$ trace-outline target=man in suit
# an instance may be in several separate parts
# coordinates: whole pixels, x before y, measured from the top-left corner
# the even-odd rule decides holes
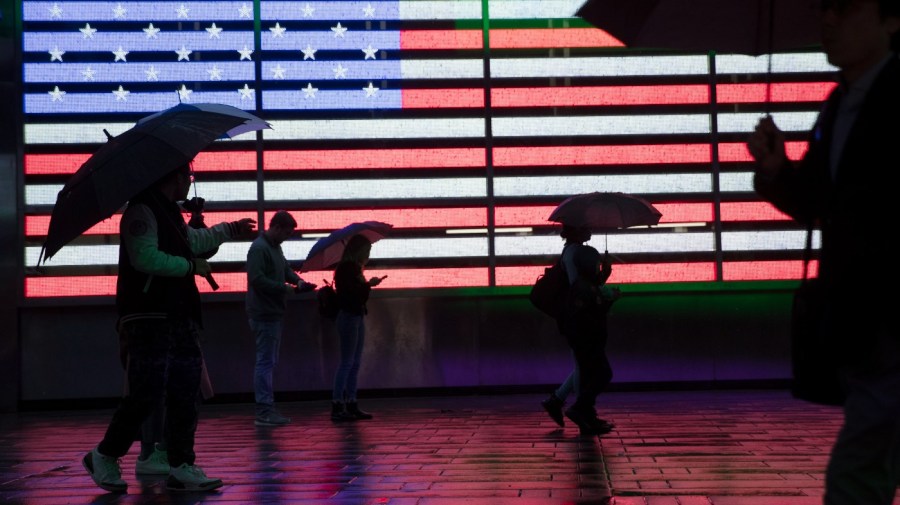
[[[826,311],[827,325],[842,344],[840,374],[845,393],[844,422],[831,453],[826,473],[825,505],[891,505],[900,479],[900,329],[895,318],[897,295],[876,295],[899,284],[900,270],[893,264],[896,257],[894,218],[900,185],[900,12],[900,0],[824,0],[821,43],[830,63],[839,69],[839,84],[829,98],[809,138],[809,149],[797,166],[787,159],[784,146],[785,137],[771,118],[761,119],[747,146],[757,163],[754,182],[757,193],[803,224],[815,223],[821,230],[819,277],[832,308]]]

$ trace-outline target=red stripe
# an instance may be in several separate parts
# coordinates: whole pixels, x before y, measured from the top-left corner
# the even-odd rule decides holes
[[[321,150],[299,151],[264,151],[264,166],[266,170],[318,170],[351,169],[436,168],[465,168],[486,166],[486,151],[482,148],[447,148],[443,149],[383,149],[361,150]]]
[[[562,166],[634,164],[711,163],[711,148],[709,144],[678,144],[674,145],[634,145],[612,146],[567,146],[494,148],[494,163],[496,167],[526,167],[538,165],[551,166]]]
[[[725,202],[720,205],[721,219],[724,222],[768,221],[789,221],[793,219],[777,209],[771,204],[767,202]]]
[[[366,270],[366,276],[388,276],[377,289],[395,289],[465,287],[486,287],[488,283],[488,268],[434,268],[430,269]],[[70,277],[30,277],[25,279],[25,297],[30,298],[92,296],[111,296],[115,294],[116,284],[116,276],[74,276]],[[212,275],[221,288],[216,293],[246,292],[246,273],[214,273]],[[303,272],[301,276],[308,281],[321,284],[321,279],[331,279],[334,273],[330,271]],[[203,293],[214,293],[204,279],[197,279],[198,288]]]
[[[720,162],[755,162],[750,155],[745,142],[737,143],[720,143],[718,149]],[[786,153],[791,160],[800,160],[804,156],[808,146],[806,141],[785,142]]]
[[[40,236],[46,236],[49,228],[49,224],[51,217],[46,215],[31,215],[25,217],[25,235],[29,237]],[[233,221],[246,218],[256,219],[256,213],[249,211],[242,211],[240,212],[205,212],[204,217],[205,223],[210,226],[227,221]],[[109,218],[98,223],[86,231],[81,235],[107,235],[119,233],[119,225],[121,218],[121,214],[115,214]],[[189,219],[189,214],[185,214],[185,220]]]
[[[623,47],[620,41],[601,30],[593,28],[566,28],[554,29],[490,29],[490,47],[498,49],[558,48],[588,47]],[[402,30],[400,34],[400,50],[475,49],[482,49],[483,39],[481,30]]]
[[[487,287],[488,272],[486,268],[438,268],[432,269],[368,270],[367,276],[388,276],[378,289],[403,289],[457,287]],[[668,282],[710,282],[716,279],[714,263],[699,263],[617,264],[609,281],[613,284],[622,284]],[[30,298],[93,296],[111,296],[115,294],[116,276],[74,276],[70,277],[29,277],[25,279],[25,297]],[[730,262],[723,263],[724,281],[775,280],[797,280],[801,278],[802,260],[786,261]],[[544,270],[545,266],[512,266],[496,268],[497,286],[530,286]],[[246,273],[220,273],[213,276],[221,288],[216,293],[246,292]],[[321,279],[331,279],[332,271],[314,271],[301,274],[307,281],[319,283]],[[213,292],[204,280],[198,279],[198,287],[203,294]],[[817,261],[811,264],[811,275],[816,275]]]
[[[373,220],[391,223],[397,229],[458,228],[482,228],[487,226],[487,207],[449,208],[407,208],[328,210],[295,210],[289,211],[298,222],[297,233],[328,231],[340,228],[354,222]],[[558,224],[546,220],[556,205],[539,206],[495,206],[495,223],[496,227],[553,226]],[[792,219],[766,202],[727,202],[721,204],[722,220],[726,222],[771,221],[784,221]],[[660,223],[712,222],[713,218],[713,207],[711,203],[656,203],[655,207],[663,214]],[[41,215],[30,215],[25,217],[25,233],[27,237],[46,236],[51,216]],[[256,213],[248,211],[204,213],[207,225],[247,218],[256,219]],[[83,235],[110,235],[119,233],[120,213],[88,229]],[[265,212],[265,223],[269,222],[275,212]]]
[[[550,222],[546,219],[557,206],[552,205],[548,206],[525,206],[521,207],[505,206],[499,206],[495,208],[495,223],[497,227],[538,226],[558,225],[558,223]],[[653,204],[663,214],[659,223],[711,222],[713,218],[713,207],[711,203],[674,203],[670,204]]]
[[[609,280],[610,284],[623,284],[661,282],[709,282],[715,280],[715,266],[713,262],[707,263],[665,263],[643,264],[616,264]],[[520,286],[533,284],[537,277],[544,273],[545,266],[517,266],[513,267],[496,267],[497,286]]]
[[[771,83],[771,96],[767,97],[767,84],[722,84],[716,86],[717,94],[717,102],[722,103],[763,103],[767,101],[781,103],[804,102],[820,102],[826,99],[828,95],[837,84],[833,82],[810,82],[806,83]]]
[[[803,268],[803,260],[787,260],[785,261],[764,261],[730,262],[723,263],[723,281],[731,281],[774,280],[798,280],[802,278]],[[810,262],[810,276],[815,277],[818,273],[818,261],[814,260]]]
[[[249,151],[232,151],[230,152],[201,152],[194,158],[193,167],[194,172],[249,171],[256,171],[256,153]],[[92,155],[88,154],[26,154],[24,158],[25,175],[58,175],[73,174]]]
[[[403,89],[401,96],[403,109],[423,108],[428,109],[451,108],[484,108],[484,90],[478,89]]]
[[[622,42],[602,30],[594,28],[537,28],[535,29],[491,29],[489,35],[491,48],[498,49],[558,48],[603,47],[623,47]]]
[[[645,105],[658,104],[700,104],[709,102],[709,87],[705,85],[674,85],[659,86],[556,87],[518,88],[499,88],[491,90],[491,104],[495,107],[571,106]]]
[[[481,49],[483,45],[483,39],[481,30],[400,30],[400,50],[429,50],[452,49]]]
[[[298,222],[298,229],[301,233],[305,231],[329,231],[341,228],[351,223],[372,220],[390,223],[397,229],[412,228],[450,228],[483,227],[487,226],[487,208],[415,208],[328,210],[290,211]],[[267,224],[275,212],[266,212]]]

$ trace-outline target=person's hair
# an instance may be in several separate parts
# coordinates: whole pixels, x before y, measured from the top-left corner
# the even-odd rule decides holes
[[[169,172],[158,180],[156,184],[159,186],[161,186],[173,180],[180,175],[190,175],[192,171],[190,162],[185,164],[181,165]]]
[[[345,247],[342,257],[342,261],[351,261],[362,264],[366,259],[367,261],[371,245],[371,242],[365,236],[357,234],[350,238],[350,239]]]
[[[564,224],[560,234],[561,237],[567,241],[573,241],[581,243],[590,239],[591,235],[591,229],[584,227],[577,227]]]
[[[287,211],[283,210],[279,210],[270,218],[269,228],[277,227],[287,229],[297,228],[298,224],[294,217]]]

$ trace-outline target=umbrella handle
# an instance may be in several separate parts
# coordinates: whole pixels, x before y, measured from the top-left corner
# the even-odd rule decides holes
[[[219,285],[217,283],[214,279],[211,273],[204,275],[204,277],[207,281],[212,289],[215,291],[219,289]]]

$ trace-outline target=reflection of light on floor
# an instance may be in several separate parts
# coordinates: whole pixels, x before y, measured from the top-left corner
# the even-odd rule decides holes
[[[326,503],[354,504],[423,503],[614,503],[609,498],[644,503],[643,490],[661,503],[674,503],[681,496],[697,497],[696,503],[714,503],[710,497],[728,496],[731,501],[799,505],[822,493],[828,451],[841,424],[841,409],[811,408],[782,390],[730,391],[604,392],[597,399],[599,415],[615,423],[615,431],[601,438],[582,436],[569,421],[560,429],[539,405],[552,388],[539,394],[519,394],[363,399],[360,406],[375,415],[373,420],[337,424],[330,422],[328,401],[284,402],[279,409],[294,421],[282,427],[253,427],[253,405],[203,405],[196,440],[197,463],[209,476],[223,479],[225,486],[209,494],[175,495],[164,490],[164,479],[135,481],[134,468],[139,442],[122,459],[123,478],[129,485],[129,498],[156,503]],[[0,413],[0,501],[30,505],[121,501],[95,486],[81,466],[80,458],[100,440],[110,419],[111,410]],[[787,440],[802,440],[789,451],[771,450]],[[629,362],[613,362],[626,374]]]

